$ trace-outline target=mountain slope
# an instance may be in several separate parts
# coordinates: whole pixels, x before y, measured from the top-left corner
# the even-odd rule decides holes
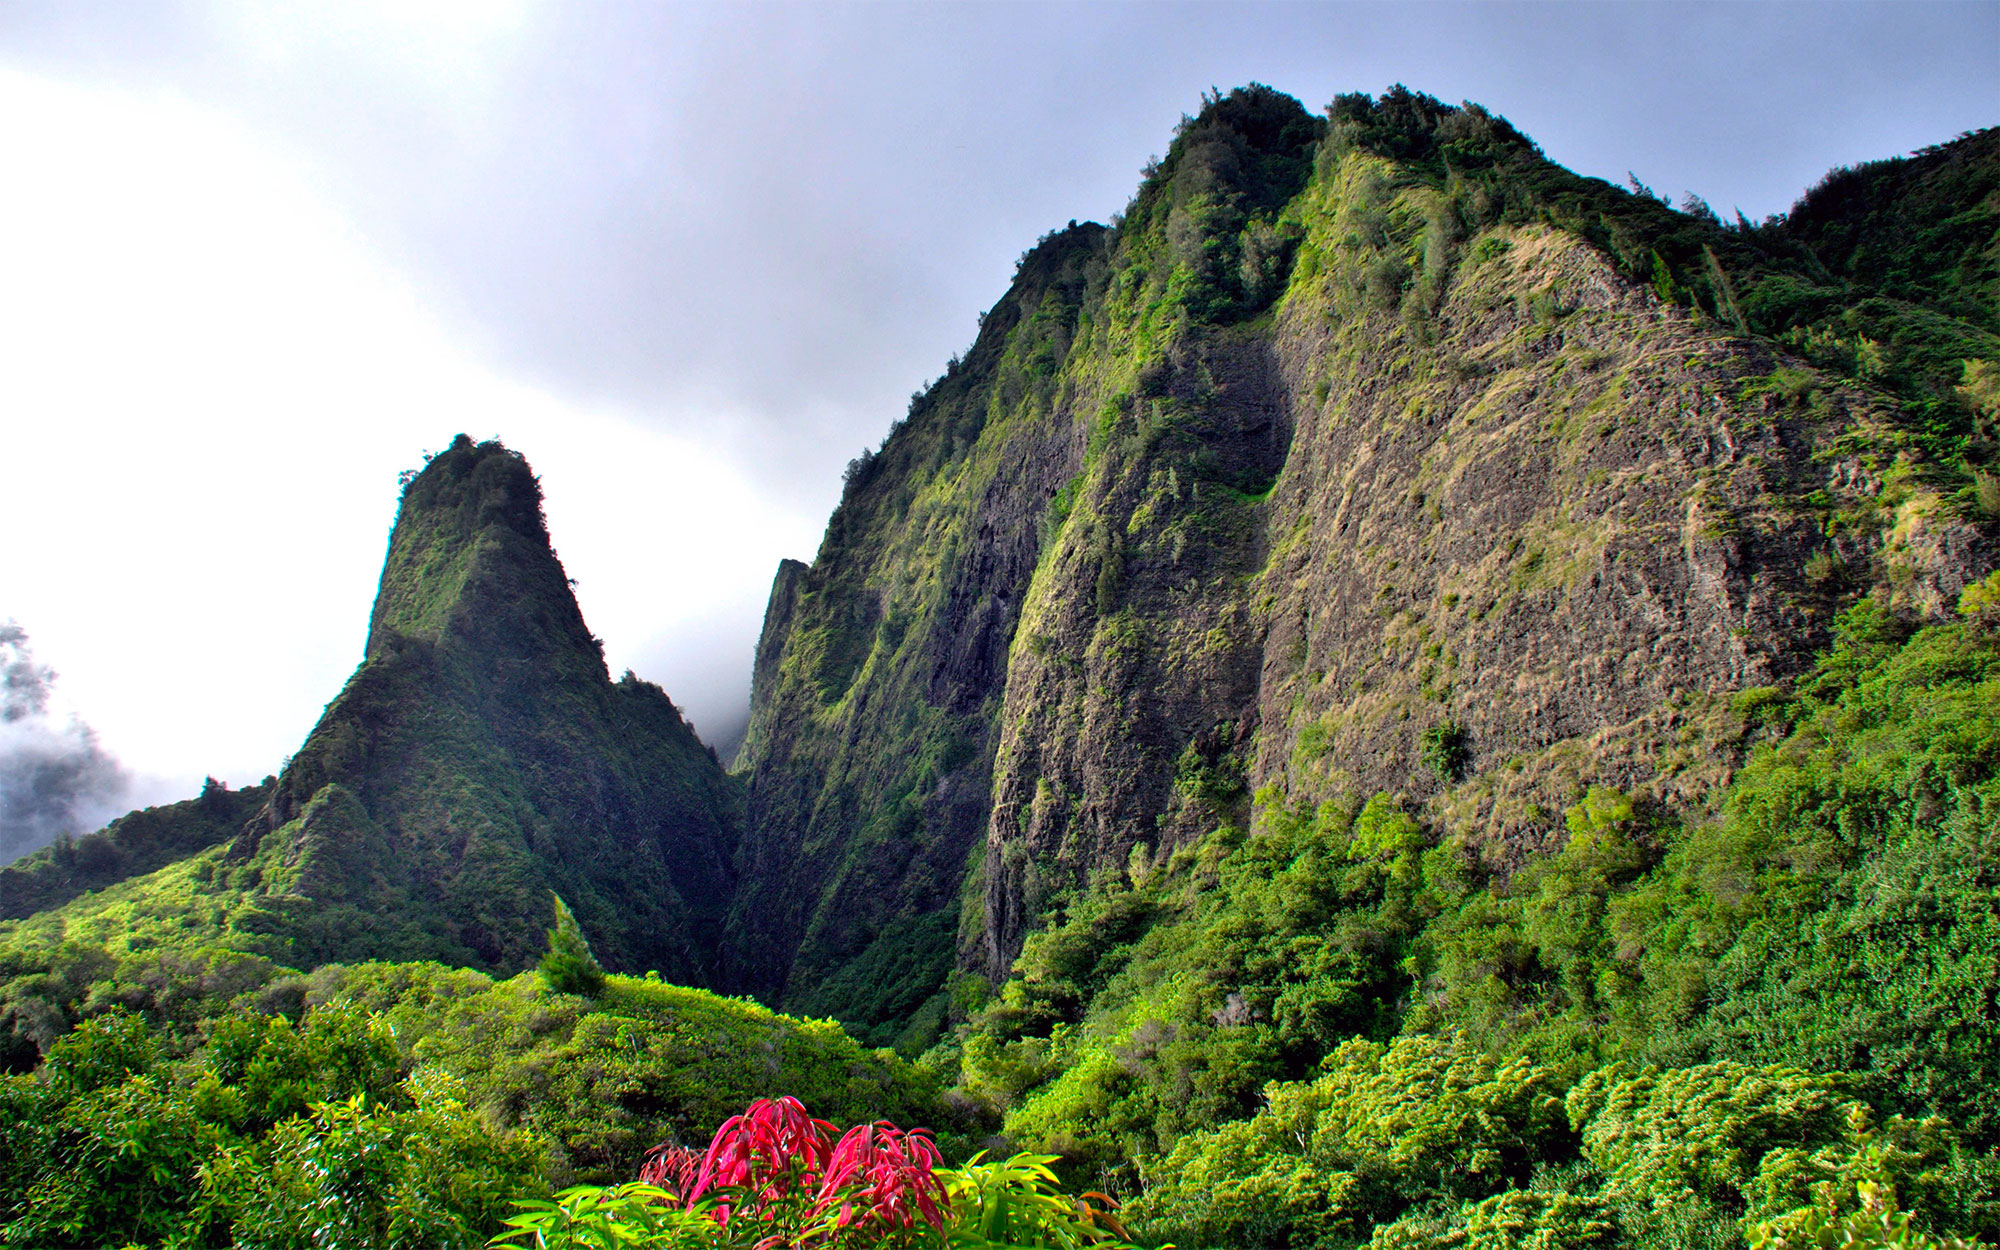
[[[538,483],[518,453],[461,437],[408,482],[389,548],[362,663],[246,821],[239,815],[226,843],[141,876],[93,881],[103,892],[24,921],[23,931],[120,947],[211,941],[301,968],[332,961],[417,957],[491,970],[518,970],[543,951],[553,889],[573,907],[609,967],[659,970],[681,984],[712,980],[719,919],[733,885],[730,857],[740,818],[740,792],[661,690],[630,675],[611,683],[548,540]]]
[[[1053,401],[1053,376],[1091,282],[1102,279],[1101,228],[1087,225],[1052,236],[1026,257],[1009,298],[987,315],[975,346],[922,398],[879,456],[857,462],[813,567],[781,568],[760,645],[750,731],[738,765],[749,777],[746,836],[728,938],[731,983],[805,1011],[896,1028],[935,994],[951,964],[968,857],[985,837],[999,691],[1020,607],[1035,566],[1049,503],[1081,461],[1084,437]],[[793,982],[795,954],[805,971]]]
[[[538,487],[524,460],[494,443],[475,446],[461,436],[407,486],[371,620],[365,660],[279,779],[266,814],[239,839],[229,855],[267,892],[307,896],[313,925],[332,928],[318,961],[358,947],[375,957],[392,957],[371,934],[371,911],[404,891],[437,922],[427,936],[450,942],[474,967],[517,967],[541,951],[549,888],[562,892],[613,967],[657,966],[685,983],[707,980],[717,899],[727,897],[736,799],[730,784],[662,691],[631,677],[611,684],[548,542]]]
[[[1184,126],[1116,229],[1074,226],[1033,249],[977,340],[852,476],[813,566],[783,572],[758,652],[743,879],[727,938],[735,983],[914,1047],[943,1019],[950,968],[963,972],[959,1011],[1001,976],[1053,897],[1098,873],[1136,871],[1251,811],[1251,795],[1271,785],[1306,803],[1387,792],[1499,872],[1564,839],[1559,813],[1595,784],[1671,807],[1697,800],[1731,775],[1747,727],[1728,696],[1797,674],[1827,642],[1835,612],[1867,592],[1911,619],[1938,618],[1995,559],[1994,525],[1979,504],[1975,418],[1953,387],[1970,359],[2000,357],[1992,332],[1915,282],[1882,292],[1867,267],[1834,266],[1780,223],[1740,229],[1560,170],[1501,120],[1404,92],[1341,99],[1324,119],[1265,88],[1218,97]],[[1989,138],[1974,135],[1950,159],[1990,171]],[[1966,247],[1976,253],[1991,223],[1967,204]],[[1942,198],[1985,194],[1979,173]]]
[[[20,918],[60,905],[81,894],[145,874],[233,838],[268,799],[271,777],[260,785],[234,791],[210,778],[198,798],[137,810],[113,821],[103,830],[57,843],[0,868],[0,918]]]

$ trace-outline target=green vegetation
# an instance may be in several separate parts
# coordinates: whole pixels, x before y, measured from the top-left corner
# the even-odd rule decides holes
[[[1820,1181],[1837,1180],[1840,1219],[1854,1212],[1861,1155],[1873,1150],[1922,1227],[1992,1237],[2000,1228],[2000,1107],[1992,989],[2000,980],[2000,884],[1989,871],[2000,811],[2000,636],[1970,620],[1913,631],[1866,602],[1845,617],[1838,645],[1787,693],[1758,700],[1765,739],[1707,812],[1676,820],[1600,787],[1570,809],[1565,847],[1502,878],[1483,870],[1469,847],[1441,844],[1387,798],[1298,809],[1266,789],[1251,832],[1226,825],[1147,876],[1106,874],[1058,902],[1006,981],[937,1059],[957,1065],[961,1089],[1004,1112],[1010,1137],[1061,1153],[1075,1173],[1146,1191],[1135,1228],[1184,1243],[1289,1246],[1459,1244],[1480,1221],[1523,1218],[1562,1245],[1739,1245],[1750,1227],[1807,1208]]]
[[[1114,227],[1071,224],[1031,248],[973,344],[850,469],[816,562],[780,568],[759,649],[752,726],[732,778],[656,686],[608,676],[550,548],[537,483],[517,453],[461,437],[407,481],[362,664],[279,778],[133,816],[0,870],[0,1244],[323,1246],[522,1245],[1216,1246],[1340,1250],[1961,1246],[2000,1236],[2000,516],[2000,130],[1830,177],[1782,220],[1737,223],[1560,170],[1501,118],[1406,91],[1338,98],[1323,117],[1256,85],[1203,101]],[[856,1127],[840,1147],[788,1095]],[[1602,628],[1613,641],[1572,655],[1561,638]],[[685,985],[748,991],[807,1020]]]
[[[196,799],[136,811],[112,821],[106,829],[81,837],[64,839],[0,868],[0,918],[22,918],[60,905],[71,899],[153,871],[233,838],[269,798],[275,778],[267,778],[260,785],[233,791],[210,777]]]
[[[528,1134],[495,1135],[466,1105],[461,1091],[439,1072],[412,1069],[401,1058],[387,1026],[338,1002],[308,1013],[295,1028],[285,1017],[240,1016],[219,1020],[198,1058],[168,1061],[142,1017],[117,1012],[87,1022],[55,1044],[36,1077],[7,1077],[0,1127],[7,1177],[0,1196],[0,1245],[169,1243],[180,1245],[298,1246],[480,1245],[516,1190],[540,1184],[541,1146]]]
[[[1992,194],[2000,185],[2000,127],[1902,159],[1834,171],[1782,218],[1726,226],[1698,200],[1676,210],[1638,186],[1633,193],[1556,167],[1506,122],[1470,104],[1461,110],[1399,87],[1378,98],[1344,95],[1332,104],[1328,151],[1359,150],[1394,161],[1400,172],[1424,175],[1450,194],[1469,225],[1545,221],[1596,244],[1633,279],[1650,284],[1661,301],[1681,304],[1738,333],[1775,338],[1813,363],[1895,393],[1906,401],[1905,419],[1940,459],[1961,453],[1969,428],[1963,403],[1953,395],[1966,360],[1992,357],[2000,325],[1993,294],[2000,281],[1991,245],[2000,221]],[[1482,243],[1475,260],[1491,260],[1499,250]]]
[[[549,931],[549,947],[540,964],[541,975],[552,992],[590,997],[602,992],[606,975],[592,953],[573,913],[558,895],[552,894],[556,924]]]
[[[165,1243],[193,1245],[482,1245],[512,1201],[579,1177],[607,1180],[630,1172],[655,1141],[705,1141],[715,1124],[753,1098],[793,1089],[846,1118],[939,1122],[935,1087],[892,1056],[862,1050],[831,1023],[790,1020],[751,1004],[645,980],[609,976],[594,1002],[552,991],[531,973],[506,982],[426,964],[375,964],[290,974],[267,968],[233,999],[176,1015],[158,1005],[186,999],[161,992],[147,1011],[101,1011],[53,1042],[38,1070],[0,1080],[0,1245]],[[115,1001],[125,991],[115,975],[94,985],[93,1002]]]

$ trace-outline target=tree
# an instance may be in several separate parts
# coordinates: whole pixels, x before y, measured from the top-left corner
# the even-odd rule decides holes
[[[552,891],[556,924],[548,931],[549,947],[539,966],[550,988],[556,992],[593,996],[602,990],[605,978],[604,970],[595,958],[572,911],[560,897]]]

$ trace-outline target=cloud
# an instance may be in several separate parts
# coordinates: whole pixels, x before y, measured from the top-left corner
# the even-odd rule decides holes
[[[296,746],[355,661],[400,471],[459,431],[503,437],[543,474],[554,535],[612,664],[661,683],[711,737],[740,721],[764,592],[779,556],[810,558],[849,457],[880,440],[913,390],[967,344],[1025,246],[1059,222],[1115,214],[1202,89],[1262,80],[1321,108],[1336,92],[1410,86],[1492,106],[1579,172],[1701,193],[1721,211],[1778,212],[1828,168],[1933,143],[2000,113],[1999,5],[1099,4],[546,4],[528,0],[370,0],[334,6],[279,0],[0,4],[0,279],[0,401],[10,462],[47,466],[0,493],[0,525],[44,524],[0,569],[0,602],[35,625],[37,643],[120,758],[136,771],[251,782]]]
[[[0,162],[17,176],[0,209],[0,397],[9,463],[40,468],[13,475],[0,499],[0,530],[36,534],[0,566],[0,602],[35,627],[39,653],[69,675],[64,688],[127,767],[193,789],[207,773],[236,785],[254,782],[297,746],[358,660],[397,495],[397,474],[459,433],[500,438],[527,456],[545,485],[552,535],[615,672],[627,666],[665,687],[706,733],[722,733],[747,702],[751,645],[778,558],[811,551],[840,483],[831,472],[819,497],[764,499],[726,449],[522,382],[465,347],[416,288],[317,195],[312,174],[237,121],[172,95],[82,88],[0,70]],[[734,630],[728,645],[688,651],[675,640],[723,620]],[[729,428],[733,410],[690,403],[679,411],[694,429]]]
[[[131,782],[117,761],[101,748],[92,729],[75,718],[61,719],[51,709],[56,673],[35,661],[25,630],[11,620],[0,625],[0,863],[7,863],[62,836],[90,832],[124,810]]]

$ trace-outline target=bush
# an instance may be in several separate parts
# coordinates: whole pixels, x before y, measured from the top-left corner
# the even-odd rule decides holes
[[[1409,1037],[1388,1045],[1351,1041],[1326,1060],[1324,1075],[1309,1083],[1273,1083],[1265,1089],[1266,1105],[1252,1118],[1184,1138],[1155,1170],[1156,1186],[1130,1205],[1135,1221],[1152,1233],[1199,1245],[1342,1248],[1425,1202],[1470,1200],[1527,1181],[1537,1162],[1573,1156],[1574,1144],[1551,1073],[1523,1059],[1499,1064],[1473,1049],[1439,1037]]]
[[[556,992],[594,997],[604,989],[605,972],[595,958],[572,911],[559,896],[551,892],[556,923],[548,932],[548,949],[538,966],[549,987]]]
[[[1062,1194],[1046,1156],[1019,1155],[1000,1163],[976,1156],[961,1169],[943,1169],[927,1133],[883,1121],[853,1126],[835,1142],[831,1123],[811,1117],[798,1099],[758,1099],[718,1128],[685,1193],[642,1181],[605,1188],[575,1187],[546,1200],[526,1199],[493,1245],[515,1242],[541,1250],[630,1246],[748,1248],[816,1247],[850,1250],[878,1247],[984,1247],[1133,1250],[1107,1196]]]
[[[465,1250],[482,1245],[514,1197],[540,1190],[540,1150],[533,1138],[494,1135],[462,1102],[452,1084],[433,1072],[413,1075],[402,1092],[407,1109],[391,1109],[357,1094],[345,1101],[314,1103],[309,1114],[284,1121],[261,1141],[225,1151],[203,1170],[203,1212],[225,1222],[240,1250],[370,1250],[383,1246],[420,1246]]]

